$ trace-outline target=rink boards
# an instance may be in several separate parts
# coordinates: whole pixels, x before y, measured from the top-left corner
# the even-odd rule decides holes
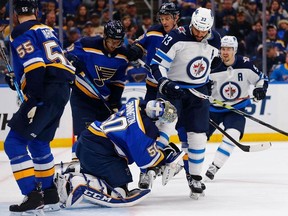
[[[288,107],[288,84],[280,83],[275,84],[270,84],[267,93],[266,99],[257,103],[252,102],[252,105],[247,108],[247,113],[253,115],[253,117],[260,119],[265,122],[287,132],[288,130],[288,120],[286,116]],[[14,113],[18,108],[17,93],[4,86],[0,86],[0,99],[1,103],[0,110],[0,150],[3,149],[3,142],[9,130],[7,123]],[[249,119],[246,122],[245,134],[242,141],[288,141],[288,137],[280,134],[260,124]],[[72,142],[72,124],[70,104],[67,104],[54,140],[52,143],[52,147],[62,147],[71,146]],[[124,103],[131,98],[142,98],[145,94],[145,84],[126,84],[126,86],[123,95],[122,102]],[[211,139],[211,142],[219,142],[222,136],[220,133],[216,132]],[[172,141],[177,142],[178,139],[176,135],[171,137]]]

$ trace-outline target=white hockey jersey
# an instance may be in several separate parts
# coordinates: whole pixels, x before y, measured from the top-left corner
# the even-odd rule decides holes
[[[238,109],[243,108],[250,104],[249,91],[252,84],[255,87],[263,87],[265,80],[267,83],[268,78],[254,65],[249,61],[249,58],[241,56],[235,56],[235,61],[233,65],[227,67],[223,62],[215,69],[210,73],[210,79],[214,81],[212,92],[212,97],[218,100],[223,101],[227,104],[232,105]],[[217,104],[210,107],[210,111],[218,112],[227,110],[228,109],[217,108]]]
[[[208,38],[204,39],[200,42],[197,42],[196,38],[192,35],[189,26],[181,26],[166,35],[160,47],[157,51],[150,65],[158,65],[158,69],[154,70],[153,74],[158,81],[162,77],[166,77],[173,81],[177,82],[182,88],[193,88],[204,85],[209,80],[210,68],[213,58],[219,55],[220,41],[220,37],[218,33],[212,30]]]

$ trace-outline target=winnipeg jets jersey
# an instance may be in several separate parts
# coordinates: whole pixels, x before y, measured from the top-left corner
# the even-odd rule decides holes
[[[128,66],[128,59],[126,55],[126,49],[123,47],[118,48],[112,53],[108,53],[104,47],[104,39],[100,37],[84,37],[73,44],[67,48],[67,52],[77,56],[81,62],[85,65],[84,71],[87,76],[93,83],[101,95],[106,99],[110,96],[111,92],[109,85],[112,84],[124,88],[124,83],[126,78],[125,73]],[[98,98],[98,97],[87,83],[80,76],[76,75],[76,80],[75,84],[83,93],[92,98]]]
[[[75,77],[74,72],[75,69],[64,56],[60,43],[52,28],[49,27],[40,23],[36,20],[29,20],[15,27],[10,37],[13,60],[13,66],[16,80],[21,86],[24,93],[28,92],[34,96],[40,93],[44,80],[47,82],[66,82],[74,81]],[[29,86],[26,84],[28,80]]]
[[[180,83],[182,88],[193,88],[204,85],[208,80],[212,60],[219,55],[220,41],[220,37],[218,33],[214,31],[212,31],[207,39],[203,39],[200,43],[196,39],[191,33],[189,26],[181,26],[167,34],[166,35],[155,55],[151,63],[158,65],[158,69],[152,72],[157,81],[162,77],[167,77],[172,80]]]
[[[214,83],[212,91],[212,97],[218,100],[223,101],[228,104],[233,106],[237,109],[243,108],[250,104],[249,93],[250,86],[253,85],[256,87],[263,87],[264,81],[268,81],[267,77],[254,65],[249,61],[249,58],[241,56],[235,56],[235,61],[233,65],[227,67],[223,62],[216,68],[211,72],[210,78]],[[210,111],[219,112],[230,111],[224,108],[218,107],[214,105],[210,107]]]
[[[146,168],[155,165],[164,158],[163,154],[156,146],[156,140],[159,134],[159,130],[155,125],[150,118],[147,117],[143,110],[141,112],[141,107],[139,106],[140,100],[132,100],[125,105],[119,112],[112,115],[104,122],[100,122],[96,121],[91,124],[88,128],[89,131],[95,135],[109,138],[113,143],[118,154],[122,157],[127,158],[128,163],[131,164],[134,162],[141,168]]]

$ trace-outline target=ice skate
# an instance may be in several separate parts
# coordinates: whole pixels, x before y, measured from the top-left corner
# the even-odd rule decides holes
[[[34,191],[33,191],[26,196],[25,196],[23,201],[20,205],[17,204],[9,206],[10,216],[32,215],[37,216],[43,216],[45,215],[43,210],[44,206],[43,191],[41,191],[41,187],[39,187]]]
[[[202,177],[197,175],[193,175],[187,174],[186,176],[188,183],[189,186],[191,191],[190,192],[190,198],[197,200],[198,200],[200,196],[205,196],[204,189],[205,191],[206,187],[205,184],[201,182],[202,178]]]
[[[141,172],[139,178],[138,187],[142,189],[151,189],[153,184],[153,182],[156,178],[156,172],[153,170],[149,170],[145,173]]]
[[[58,191],[57,193],[57,189],[54,185],[52,188],[45,189],[44,192],[44,212],[48,212],[61,210],[60,209],[59,200]]]
[[[209,167],[205,174],[205,181],[208,180],[213,180],[215,176],[215,175],[219,169],[219,168],[212,163]]]

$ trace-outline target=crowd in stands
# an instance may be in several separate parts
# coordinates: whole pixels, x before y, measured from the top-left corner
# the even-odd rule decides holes
[[[263,28],[262,23],[262,16],[265,15],[267,24],[267,42],[264,44],[267,48],[267,75],[270,76],[274,70],[278,70],[278,78],[279,72],[283,71],[283,75],[287,76],[288,64],[286,55],[288,44],[288,0],[267,0],[267,6],[266,11],[262,11],[262,0],[215,0],[215,29],[219,32],[222,37],[226,35],[233,35],[237,37],[239,45],[238,53],[249,57],[255,64],[258,68],[262,68],[262,32]],[[109,20],[109,0],[65,0],[63,3],[63,15],[64,19],[63,26],[63,47],[66,48],[81,37],[98,35],[103,36],[104,26]],[[135,2],[127,0],[113,0],[113,19],[121,20],[126,30],[124,45],[128,46],[133,43],[136,39],[146,32],[149,27],[157,22],[157,15],[152,20],[147,7],[147,13],[139,14],[137,6]],[[59,34],[58,19],[59,9],[57,0],[40,0],[39,20],[52,28]],[[210,0],[171,0],[180,7],[182,12],[181,16],[180,25],[189,24],[192,14],[198,6],[206,7],[211,9],[212,5]],[[131,82],[140,82],[145,80],[145,74],[143,77],[143,69],[139,66],[128,67],[136,72],[127,72],[128,75],[127,80]],[[9,19],[9,3],[0,10],[0,20],[5,20]],[[4,39],[8,40],[10,30],[8,26],[4,33]],[[287,78],[283,78],[278,81],[288,81]],[[273,78],[274,82],[279,79]],[[2,68],[0,63],[0,70]]]

